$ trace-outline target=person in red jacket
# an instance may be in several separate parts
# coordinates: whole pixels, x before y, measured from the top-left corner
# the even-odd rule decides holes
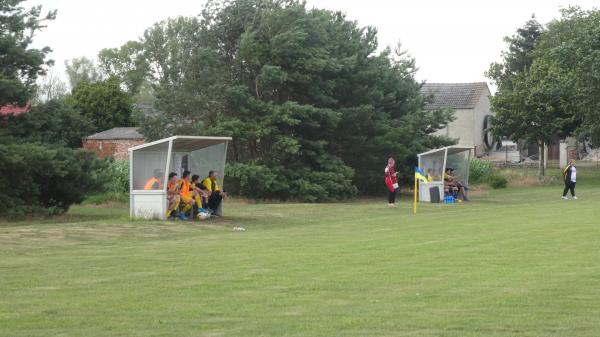
[[[385,183],[387,187],[389,192],[388,197],[388,205],[391,207],[395,206],[396,191],[399,187],[397,180],[397,173],[395,170],[395,162],[393,158],[388,158],[388,164],[385,169]]]

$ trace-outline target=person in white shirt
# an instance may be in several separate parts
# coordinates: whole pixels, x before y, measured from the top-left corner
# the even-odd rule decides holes
[[[570,160],[568,165],[563,171],[563,175],[565,186],[563,193],[563,199],[568,200],[567,194],[569,189],[574,200],[578,198],[575,193],[576,177],[576,168],[574,160]]]

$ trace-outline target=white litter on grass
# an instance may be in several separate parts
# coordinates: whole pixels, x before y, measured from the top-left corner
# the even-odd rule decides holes
[[[245,231],[245,228],[241,227],[233,227],[233,231]]]

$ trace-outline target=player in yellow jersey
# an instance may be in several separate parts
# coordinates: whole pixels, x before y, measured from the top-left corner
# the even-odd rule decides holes
[[[205,187],[205,186],[200,183],[199,179],[199,175],[192,175],[191,182],[192,194],[198,208],[198,212],[203,212],[207,210],[202,209],[207,205],[208,201],[209,193]]]
[[[218,184],[218,175],[216,171],[211,170],[208,177],[202,181],[202,185],[205,187],[209,194],[207,205],[211,214],[214,214],[218,209],[223,199],[227,197],[227,193],[221,190]]]
[[[171,217],[172,213],[175,211],[176,215],[180,202],[180,192],[177,186],[177,174],[173,172],[168,175],[167,194],[167,198],[168,202],[167,209],[167,218]]]
[[[179,187],[181,203],[183,204],[183,208],[180,214],[180,218],[183,220],[188,220],[186,213],[194,206],[195,202],[193,197],[192,192],[190,181],[190,176],[191,172],[187,170],[183,172],[182,177],[177,183],[178,188]]]

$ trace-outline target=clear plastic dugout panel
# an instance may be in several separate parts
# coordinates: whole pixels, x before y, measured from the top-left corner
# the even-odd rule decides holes
[[[132,188],[134,190],[143,190],[146,183],[154,176],[156,172],[165,173],[166,165],[166,161],[168,150],[168,143],[158,144],[149,148],[135,151],[132,153],[133,157],[132,168],[133,175]],[[158,189],[159,190],[164,188],[162,183]]]
[[[444,155],[445,155],[444,151],[440,151],[433,153],[420,156],[420,168],[427,176],[431,177],[431,181],[438,182],[443,181],[443,175]]]
[[[227,143],[222,143],[191,152],[190,163],[190,171],[194,174],[198,174],[203,179],[207,177],[210,171],[214,171],[218,172],[218,185],[223,187],[223,181],[227,147]]]
[[[453,175],[465,185],[468,186],[469,184],[468,180],[469,176],[469,151],[463,151],[458,153],[448,154],[447,158],[446,167],[450,167],[454,169]]]

